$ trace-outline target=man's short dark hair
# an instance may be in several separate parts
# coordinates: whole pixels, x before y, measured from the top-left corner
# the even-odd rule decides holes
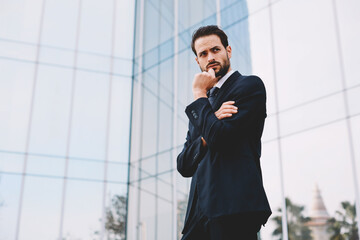
[[[224,31],[220,29],[217,25],[207,25],[209,26],[205,26],[201,27],[194,32],[192,36],[192,38],[191,47],[195,55],[197,56],[196,50],[194,45],[196,40],[201,37],[212,35],[217,35],[220,39],[222,43],[222,45],[226,48],[228,45],[228,38]]]

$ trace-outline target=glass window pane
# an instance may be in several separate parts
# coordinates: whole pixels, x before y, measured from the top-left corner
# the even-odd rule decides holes
[[[100,181],[104,180],[104,162],[102,161],[80,160],[70,159],[69,161],[68,176],[70,178],[80,179],[91,180],[95,180]]]
[[[148,176],[154,176],[157,172],[156,165],[156,158],[154,157],[149,157],[151,158],[146,158],[141,160],[141,178],[148,178]]]
[[[178,101],[184,105],[186,105],[192,101],[193,100],[193,96],[191,91],[192,83],[195,73],[199,72],[200,71],[195,60],[195,56],[192,51],[188,50],[183,52],[179,53],[178,58],[178,82],[177,86],[178,94]],[[192,71],[190,70],[193,66],[197,67],[196,71]],[[185,109],[186,108],[182,108],[178,110],[183,114]]]
[[[282,220],[278,221],[281,216],[281,211],[279,211],[279,207],[281,209],[282,202],[281,189],[280,166],[280,161],[278,147],[278,142],[270,142],[262,144],[262,156],[260,160],[262,170],[262,174],[264,186],[268,199],[272,212],[273,212],[265,226],[261,230],[261,239],[273,239],[272,233],[282,224]]]
[[[349,113],[352,117],[352,115],[356,115],[360,113],[360,103],[359,105],[360,99],[360,86],[356,87],[347,91],[348,102],[349,106]]]
[[[44,0],[22,0],[20,1],[4,1],[1,3],[0,22],[0,38],[29,42],[30,43],[37,43],[41,22],[40,23],[41,17],[43,4]]]
[[[4,151],[0,152],[0,172],[20,173],[22,173],[23,169],[24,156],[23,153],[17,152],[19,153],[13,152],[9,152]],[[1,178],[0,181],[1,183]]]
[[[346,83],[348,87],[360,84],[360,70],[359,66],[360,58],[360,47],[358,43],[360,42],[360,29],[356,27],[360,25],[360,20],[357,9],[360,9],[360,2],[355,0],[345,0],[341,1],[336,1],[336,7],[339,27],[341,42],[341,47],[344,64],[345,75],[346,79]]]
[[[37,50],[37,46],[34,44],[29,44],[22,42],[14,41],[12,40],[0,39],[0,54],[1,52],[0,58],[5,59],[12,60],[16,62],[20,62],[35,61]]]
[[[157,223],[158,221],[157,228],[157,239],[173,239],[172,234],[174,230],[173,228],[172,221],[169,220],[172,219],[173,213],[173,209],[172,204],[168,202],[161,199],[157,199],[159,208],[158,207]]]
[[[307,129],[332,122],[336,120],[343,119],[345,116],[344,103],[342,94],[336,94],[317,101],[312,102],[287,111],[282,112],[280,116],[281,126],[281,134],[284,135],[290,134],[299,131]]]
[[[172,100],[173,82],[174,81],[173,78],[174,71],[173,66],[174,62],[173,59],[169,59],[171,60],[168,60],[161,62],[159,66],[160,72],[160,83],[161,87],[165,89],[168,93],[166,94],[172,96],[168,98],[162,97],[167,95],[164,94],[164,95],[160,93],[160,96],[163,100],[172,102]]]
[[[34,102],[29,150],[31,152],[46,154],[60,155],[64,156],[66,152],[68,133],[69,135],[69,116],[70,112],[71,90],[73,78],[73,70],[39,65],[36,86],[36,92]]]
[[[68,180],[65,204],[63,236],[68,239],[92,239],[96,237],[95,231],[99,231],[102,223],[98,220],[102,217],[103,206],[102,208],[103,194],[103,183]]]
[[[134,26],[134,22],[135,18],[134,16],[135,12],[133,9],[135,5],[135,0],[119,0],[115,2],[116,6],[116,10],[115,12],[116,16],[116,20],[115,25],[116,26],[115,33],[115,39],[114,56],[124,58],[131,60],[133,56]]]
[[[0,236],[1,239],[15,239],[16,233],[16,228],[18,221],[19,202],[22,176],[20,175],[0,174],[0,175],[0,190],[1,188],[0,197],[0,229],[1,227]]]
[[[158,152],[159,151],[169,150],[172,146],[173,138],[172,140],[173,134],[172,135],[173,123],[173,113],[172,109],[168,109],[170,108],[164,104],[160,103],[159,114],[160,118],[159,119],[159,125],[160,125],[158,134],[159,134]]]
[[[86,53],[81,53],[81,52],[77,54],[77,66],[79,69],[83,69],[85,71],[92,71],[99,72],[105,74],[109,73],[111,60],[108,55],[98,55]]]
[[[113,76],[112,80],[111,93],[110,127],[109,134],[108,159],[109,161],[127,163],[129,159],[129,143],[130,125],[131,103],[131,96],[132,86],[131,79],[124,78]]]
[[[354,159],[355,163],[356,171],[357,176],[356,177],[359,182],[360,176],[360,148],[357,146],[360,146],[360,117],[359,115],[351,119],[350,120],[351,127],[352,133],[351,131],[352,137],[353,148],[354,154]],[[360,188],[359,184],[360,184],[358,181],[358,187]]]
[[[159,86],[158,80],[159,82],[158,74],[159,76],[159,69],[156,67],[152,67],[145,72],[143,73],[142,78],[143,84],[145,89],[154,95],[157,95],[158,93],[159,88],[158,84]],[[155,58],[154,61],[156,60],[157,61]]]
[[[75,94],[73,106],[70,147],[70,155],[72,156],[96,159],[104,159],[105,153],[105,145],[108,103],[109,83],[109,76],[100,74],[77,71],[76,76]]]
[[[158,171],[159,173],[166,172],[170,170],[174,167],[175,163],[172,160],[172,151],[167,151],[167,152],[159,154],[157,157],[158,159]]]
[[[156,232],[156,225],[157,223],[155,219],[156,213],[156,202],[157,200],[155,194],[155,179],[151,178],[141,182],[141,189],[142,189],[141,193],[140,210],[139,208],[140,214],[140,229],[139,234],[141,234],[141,239],[154,240],[158,239],[155,236]]]
[[[58,238],[60,221],[63,179],[40,178],[27,176],[26,179],[22,211],[19,239],[54,239]]]
[[[319,0],[308,2],[300,2],[282,1],[273,5],[273,16],[274,38],[275,55],[279,98],[279,106],[280,110],[317,98],[334,92],[341,88],[341,79],[334,25],[328,23],[333,23],[333,12],[331,2],[326,2]],[[304,12],[306,12],[306,18],[302,17]]]
[[[125,184],[127,182],[128,178],[128,169],[126,164],[118,163],[108,163],[107,170],[107,181],[121,183]]]
[[[159,21],[160,16],[159,15],[160,12],[159,7],[159,0],[155,0],[151,1],[144,1],[144,3],[146,10],[144,13],[144,37],[147,41],[144,41],[144,52],[146,52],[155,48],[159,43],[159,34],[160,30]]]
[[[113,67],[112,72],[115,74],[126,77],[131,77],[133,68],[132,62],[130,59],[116,58],[115,58],[111,61],[113,61]]]
[[[42,35],[41,42],[43,45],[47,45],[66,48],[73,49],[75,48],[76,40],[76,36],[79,7],[79,1],[68,0],[60,1],[55,1],[46,1],[45,15],[44,16]]]
[[[39,175],[46,176],[52,176],[61,177],[61,179],[64,175],[65,163],[66,159],[62,157],[38,156],[34,155],[36,156],[28,156],[27,159],[27,168],[26,172],[29,174]]]
[[[262,138],[262,142],[264,143],[270,141],[272,141],[276,139],[278,134],[277,131],[277,116],[275,115],[270,115],[265,119],[265,123]]]
[[[276,112],[275,105],[275,87],[274,76],[273,71],[274,63],[272,59],[272,51],[270,30],[269,15],[269,11],[268,9],[260,11],[249,16],[249,23],[250,45],[252,70],[253,74],[259,76],[263,81],[265,85],[267,94],[267,113],[272,114]],[[249,6],[255,2],[258,1],[249,1]]]
[[[157,97],[153,95],[148,91],[144,89],[143,94],[144,92],[143,99],[143,110],[142,119],[143,117],[142,124],[143,122],[142,131],[143,131],[142,136],[142,156],[145,157],[155,153],[157,149],[157,129],[158,123],[157,125],[158,118]]]
[[[167,173],[161,174],[159,175],[157,181],[157,188],[158,190],[157,195],[163,199],[166,200],[171,203],[172,199],[172,188],[173,190],[172,183],[172,171]],[[161,209],[161,204],[160,207]],[[161,212],[160,210],[159,212]]]
[[[101,2],[94,0],[81,1],[81,18],[79,44],[79,50],[82,51],[92,52],[110,55],[111,51],[112,30],[113,20],[113,1],[109,0],[101,1]]]
[[[0,79],[0,109],[1,113],[0,124],[0,135],[2,136],[0,139],[0,149],[5,149],[9,151],[24,151],[27,137],[29,116],[33,85],[35,65],[33,64],[12,61],[0,60],[0,71],[2,75]]]
[[[65,71],[73,68],[74,61],[74,57],[75,53],[72,51],[58,48],[46,47],[41,47],[40,51],[39,60],[40,63],[57,67],[64,69],[65,67]]]

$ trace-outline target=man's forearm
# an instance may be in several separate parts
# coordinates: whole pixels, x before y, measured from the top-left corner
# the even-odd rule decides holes
[[[233,140],[238,138],[247,134],[248,126],[254,121],[261,121],[266,115],[266,106],[265,108],[266,98],[265,91],[262,86],[262,82],[252,79],[243,89],[239,89],[239,95],[236,97],[234,107],[236,107],[236,113],[230,118],[220,120],[216,116],[208,100],[202,98],[198,99],[189,105],[186,110],[187,116],[192,124],[206,141],[208,147],[216,149],[227,148],[233,146]]]

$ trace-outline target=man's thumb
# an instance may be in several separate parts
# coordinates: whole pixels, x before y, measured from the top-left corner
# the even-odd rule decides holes
[[[208,71],[209,74],[210,72],[210,74],[214,79],[215,77],[215,73],[214,69],[210,68]]]

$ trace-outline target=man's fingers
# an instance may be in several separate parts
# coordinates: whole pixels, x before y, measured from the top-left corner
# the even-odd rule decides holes
[[[214,69],[210,68],[209,67],[208,73],[210,73],[210,74],[214,79],[215,77],[215,73]]]
[[[220,108],[218,110],[219,112],[225,110],[237,110],[238,108],[232,104],[236,103],[233,101],[227,101],[229,102],[224,102]]]
[[[204,138],[202,137],[201,136],[202,144],[204,146],[204,148],[207,144]]]
[[[231,117],[232,115],[237,113],[237,109],[231,108],[223,108],[219,109],[219,110],[215,112],[215,116],[220,120],[224,118]]]
[[[238,112],[237,109],[238,109],[235,105],[234,107],[235,101],[226,101],[228,102],[224,102],[218,110],[218,111],[215,112],[215,115],[219,120],[230,117]]]
[[[233,115],[231,114],[222,114],[217,117],[219,120],[229,117],[230,117]]]
[[[235,104],[235,101],[228,101],[226,102],[225,102],[221,105],[231,105]]]
[[[235,109],[223,109],[221,110],[220,110],[216,113],[219,115],[224,114],[226,114],[231,113],[229,114],[237,113],[237,110]]]
[[[239,109],[235,106],[231,105],[225,105],[221,106],[222,107],[218,110],[223,109]]]

